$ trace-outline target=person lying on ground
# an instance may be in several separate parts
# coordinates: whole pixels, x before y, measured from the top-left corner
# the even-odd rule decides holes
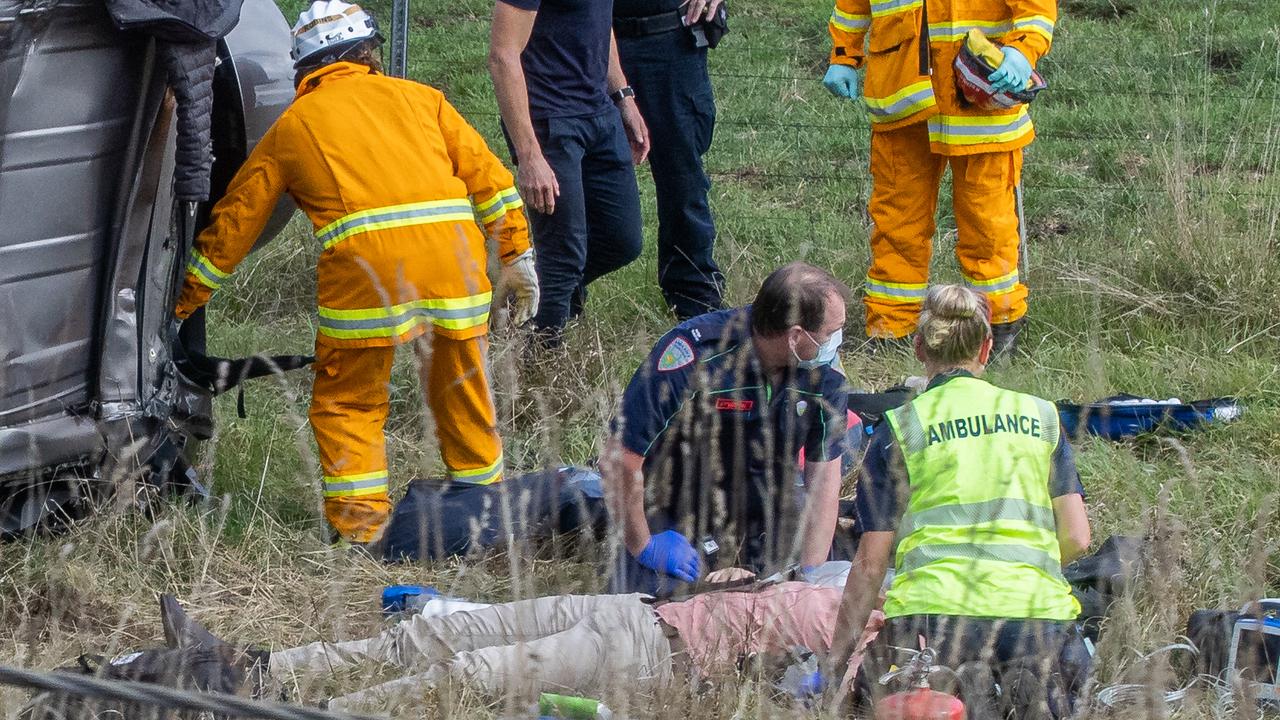
[[[462,683],[492,697],[534,698],[540,692],[565,692],[594,696],[659,689],[685,675],[701,681],[735,673],[743,658],[784,661],[799,647],[823,657],[829,651],[840,598],[840,588],[814,586],[800,582],[758,582],[702,593],[681,600],[663,602],[641,595],[558,595],[493,605],[441,615],[414,614],[372,638],[335,643],[319,642],[271,653],[253,653],[267,665],[271,682],[304,686],[324,678],[356,671],[400,674],[399,678],[330,700],[331,709],[386,708],[415,697],[443,683]],[[881,620],[877,612],[869,616],[865,636],[873,638]]]

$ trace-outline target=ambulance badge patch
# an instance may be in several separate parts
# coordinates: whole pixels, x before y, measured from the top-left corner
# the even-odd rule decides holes
[[[661,354],[657,369],[661,372],[668,372],[680,369],[691,364],[696,358],[694,351],[688,341],[680,336],[670,342]]]
[[[795,408],[798,416],[803,416],[807,409],[808,404],[805,400],[801,400],[797,402]]]

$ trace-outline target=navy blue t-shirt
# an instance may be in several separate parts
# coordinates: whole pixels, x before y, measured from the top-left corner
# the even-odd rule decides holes
[[[856,518],[860,531],[896,531],[899,521],[905,512],[910,493],[906,478],[905,461],[889,423],[882,420],[874,431],[864,461],[855,499]],[[1060,435],[1057,446],[1052,456],[1049,482],[1050,498],[1056,498],[1071,494],[1086,495],[1078,473],[1072,448],[1066,438]],[[930,382],[928,389],[932,389],[956,377],[972,377],[968,372],[961,371],[951,374],[940,375]]]
[[[697,535],[714,534],[722,543],[730,535],[749,545],[768,534],[785,553],[798,514],[797,459],[802,447],[808,460],[818,462],[841,458],[846,448],[847,399],[844,375],[832,367],[791,372],[776,386],[763,372],[751,343],[750,306],[698,316],[667,332],[633,376],[623,396],[620,413],[611,426],[626,448],[644,457],[645,488],[660,519],[677,524]]]
[[[531,119],[538,120],[559,117],[583,117],[595,115],[612,108],[608,96],[607,79],[613,7],[611,0],[498,0],[514,7],[537,12],[529,40],[520,57],[527,87]]]

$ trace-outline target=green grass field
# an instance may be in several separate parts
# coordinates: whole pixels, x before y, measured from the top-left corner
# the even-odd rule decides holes
[[[1139,652],[1173,641],[1194,607],[1232,607],[1258,595],[1280,595],[1280,174],[1280,17],[1270,3],[1247,0],[1062,0],[1054,50],[1039,67],[1051,85],[1033,109],[1040,139],[1028,150],[1025,175],[1032,301],[1025,356],[992,369],[995,383],[1054,399],[1091,400],[1120,392],[1188,400],[1234,394],[1249,407],[1241,421],[1202,433],[1121,443],[1086,440],[1078,448],[1096,541],[1118,532],[1152,538],[1151,571],[1113,615],[1101,645],[1100,679],[1122,678]],[[275,647],[363,633],[379,626],[375,593],[390,582],[422,582],[474,599],[503,600],[545,592],[599,590],[604,583],[594,566],[526,548],[427,567],[384,566],[331,555],[325,548],[314,447],[306,420],[309,383],[300,373],[285,383],[259,382],[247,392],[248,419],[237,418],[233,397],[218,401],[218,437],[201,450],[201,470],[217,496],[207,507],[164,509],[152,520],[126,510],[110,511],[63,536],[0,546],[0,656],[41,669],[63,664],[83,652],[105,653],[160,643],[155,593],[174,592],[218,633]],[[720,120],[710,155],[721,260],[735,303],[747,302],[768,270],[796,258],[827,267],[856,287],[868,263],[867,124],[859,108],[831,98],[819,83],[827,54],[828,0],[739,1],[731,7],[732,33],[711,57]],[[642,260],[594,285],[586,320],[570,332],[575,361],[535,383],[526,381],[510,334],[493,334],[492,371],[509,466],[525,470],[592,457],[621,388],[653,341],[672,325],[655,285],[653,189],[640,169],[648,245]],[[281,237],[246,263],[210,306],[211,350],[218,355],[308,351],[313,337],[314,248],[306,222],[296,219]],[[506,158],[485,61],[491,0],[414,0],[409,74],[441,89]],[[441,470],[408,353],[397,360],[388,435],[397,483]],[[640,717],[742,718],[788,714],[749,675],[708,696],[655,698],[632,709]],[[870,358],[849,341],[842,360],[854,386],[881,389],[919,371],[909,356]],[[497,712],[461,689],[394,713],[429,717]],[[934,280],[959,279],[952,254],[955,232],[945,198],[936,241]],[[14,716],[22,695],[0,689],[0,714]],[[281,2],[291,22],[301,2]],[[1203,703],[1190,714],[1214,713]]]

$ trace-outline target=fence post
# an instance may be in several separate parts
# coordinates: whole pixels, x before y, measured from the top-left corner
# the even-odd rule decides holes
[[[409,18],[409,0],[393,0],[390,30],[390,75],[395,77],[404,78],[407,74],[407,42]]]

